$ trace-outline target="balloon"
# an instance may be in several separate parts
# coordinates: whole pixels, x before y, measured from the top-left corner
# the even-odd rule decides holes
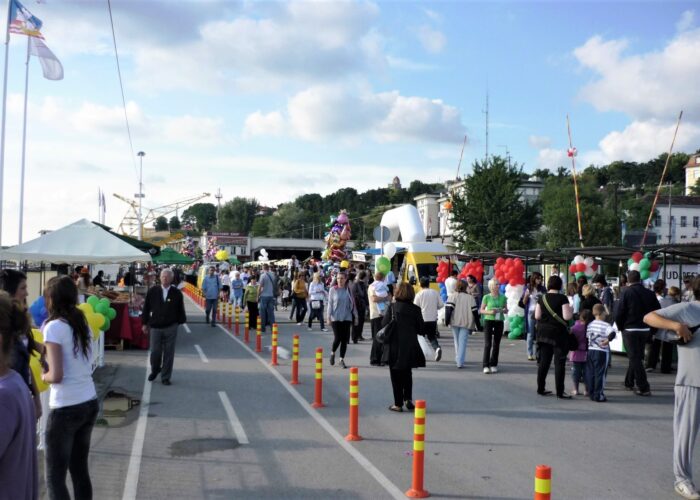
[[[111,323],[110,319],[108,317],[104,316],[104,322],[101,328],[102,331],[107,331],[110,329]]]
[[[639,265],[640,271],[649,270],[651,266],[651,263],[649,259],[647,258],[643,258],[639,263]]]
[[[391,265],[390,260],[386,257],[382,256],[377,259],[375,268],[381,273],[386,276],[390,270],[391,269]]]
[[[99,303],[98,303],[94,310],[95,310],[96,313],[103,315],[105,315],[109,309],[109,305],[105,305],[105,304],[101,302]]]
[[[635,263],[639,263],[642,259],[643,258],[643,254],[640,252],[634,252],[632,255],[632,259],[633,259]]]
[[[349,262],[347,260],[343,260],[342,262],[341,260],[340,267],[341,269],[345,269],[349,268]]]
[[[99,302],[99,298],[93,295],[92,295],[88,297],[86,302],[91,306],[94,308]]]
[[[111,307],[110,307],[107,312],[106,316],[108,317],[110,321],[115,319],[117,315],[117,313],[115,309]]]
[[[88,303],[82,303],[77,306],[77,308],[84,312],[85,314],[94,312],[92,305],[91,305]]]
[[[590,257],[586,257],[584,260],[584,264],[585,263],[587,267],[591,267],[594,263],[594,259]]]
[[[639,265],[639,263],[634,263],[628,268],[633,271],[638,271],[640,270]]]
[[[584,273],[582,272],[578,272],[575,274],[575,278],[578,279],[584,276]]]
[[[446,286],[443,281],[438,284],[440,291],[440,295],[444,303],[445,301],[446,303],[448,296]]]
[[[659,270],[660,266],[660,265],[657,261],[653,261],[651,264],[650,270],[651,272],[655,272]]]
[[[577,264],[577,273],[584,273],[586,269],[586,264],[582,262]]]
[[[633,264],[635,263],[634,259],[630,258],[629,260],[628,258],[627,264],[628,268]]]
[[[591,267],[594,272],[598,270],[599,266],[597,263],[593,263]]]
[[[584,260],[583,256],[579,255],[576,255],[573,261],[574,264],[579,264],[584,262]]]
[[[397,249],[394,243],[393,242],[389,242],[384,245],[383,253],[388,259],[392,259],[396,253]]]
[[[49,388],[49,384],[45,383],[41,378],[42,373],[43,371],[40,362],[40,356],[36,351],[32,351],[30,361],[30,368],[33,375],[33,380],[38,391],[43,392]],[[41,331],[37,329],[32,329],[32,336],[36,342],[43,343],[44,341],[43,335]]]
[[[577,265],[572,263],[569,267],[569,272],[573,274],[577,272]]]
[[[45,300],[43,296],[39,296],[29,308],[29,311],[36,326],[41,326],[48,317],[48,312],[45,305]]]

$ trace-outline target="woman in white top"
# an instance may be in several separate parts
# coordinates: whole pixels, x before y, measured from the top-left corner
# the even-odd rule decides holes
[[[313,276],[313,280],[309,287],[309,299],[311,308],[308,318],[308,330],[312,330],[312,322],[314,318],[319,319],[321,330],[325,332],[328,331],[324,323],[324,304],[327,300],[327,294],[324,283],[322,282],[320,274],[317,271]]]
[[[91,336],[85,316],[77,307],[78,291],[76,284],[67,276],[52,278],[47,284],[46,294],[49,317],[44,329],[48,366],[42,377],[44,381],[51,384],[49,406],[50,410],[46,430],[46,471],[48,495],[50,500],[70,498],[66,483],[66,473],[70,470],[73,487],[74,499],[92,499],[92,489],[88,467],[88,459],[91,434],[99,408],[92,376]]]

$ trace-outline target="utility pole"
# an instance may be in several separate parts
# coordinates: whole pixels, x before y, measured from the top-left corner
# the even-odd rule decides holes
[[[507,145],[500,145],[497,147],[504,148],[506,156],[507,162],[509,169],[511,166],[511,159],[510,152]]]
[[[485,115],[485,163],[484,167],[488,165],[489,151],[489,94],[487,89],[486,96],[486,107],[484,111],[482,111]]]
[[[672,214],[672,200],[671,195],[672,195],[671,191],[672,185],[670,181],[668,185],[669,189],[668,205],[669,211],[669,225],[668,244],[672,244],[672,234],[673,228],[672,219],[673,221]]]
[[[142,206],[142,200],[145,196],[143,193],[142,172],[142,168],[143,158],[146,153],[142,151],[138,151],[137,155],[140,159],[139,185],[139,192],[136,196],[139,200],[138,223],[139,228],[138,235],[138,240],[143,240],[143,229]]]
[[[220,212],[222,195],[221,192],[220,188],[218,188],[215,198],[217,199],[217,215],[216,213],[217,219],[217,224],[218,224]]]

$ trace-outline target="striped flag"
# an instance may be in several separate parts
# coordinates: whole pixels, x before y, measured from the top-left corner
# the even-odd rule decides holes
[[[42,39],[33,37],[30,40],[30,54],[38,58],[41,66],[44,77],[49,80],[62,80],[64,76],[63,66],[56,56],[48,47]]]
[[[42,21],[35,16],[17,0],[11,0],[10,13],[10,19],[9,32],[13,34],[18,34],[36,38],[43,39],[43,35],[40,30],[43,24]]]

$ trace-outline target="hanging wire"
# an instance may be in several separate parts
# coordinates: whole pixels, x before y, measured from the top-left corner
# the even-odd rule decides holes
[[[113,43],[116,63],[123,107],[124,115],[129,143],[133,167],[137,180],[138,178],[138,174],[131,132],[128,117],[121,71],[114,26],[111,5],[111,1],[107,0]]]

